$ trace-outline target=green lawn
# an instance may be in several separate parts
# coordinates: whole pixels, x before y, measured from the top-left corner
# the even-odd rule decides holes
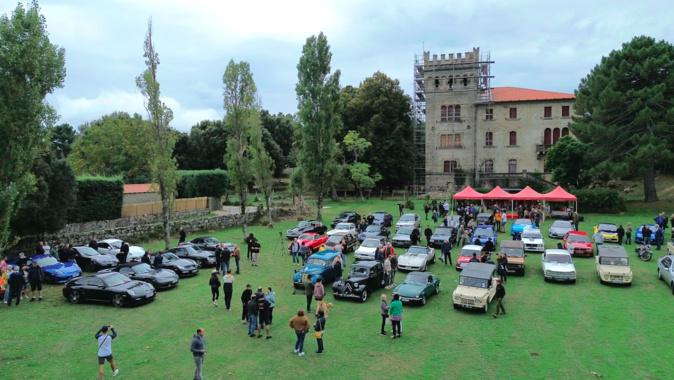
[[[490,315],[453,310],[450,297],[457,280],[457,271],[440,263],[431,266],[431,271],[441,277],[443,291],[424,307],[405,307],[402,340],[379,336],[378,291],[364,304],[327,298],[335,304],[330,314],[325,337],[326,353],[321,356],[314,354],[316,343],[312,336],[307,337],[305,358],[292,355],[294,336],[286,322],[299,307],[304,307],[304,296],[291,294],[292,267],[288,256],[273,251],[278,240],[278,231],[286,231],[295,221],[283,221],[273,228],[255,227],[251,229],[262,241],[261,267],[245,265],[235,284],[234,309],[231,313],[210,304],[207,268],[198,277],[181,280],[178,289],[160,293],[155,302],[141,307],[117,309],[103,305],[70,305],[62,298],[60,286],[48,286],[46,301],[2,309],[0,336],[0,369],[4,379],[94,379],[96,372],[96,343],[92,336],[103,323],[116,325],[119,335],[114,344],[114,353],[120,368],[119,379],[190,379],[193,368],[189,345],[194,328],[206,328],[208,352],[205,362],[205,379],[256,379],[271,376],[277,379],[354,379],[507,378],[562,379],[570,378],[641,379],[671,378],[671,356],[674,333],[670,327],[674,309],[674,298],[664,283],[656,281],[655,261],[645,263],[635,260],[633,249],[629,249],[635,278],[633,286],[625,288],[600,285],[595,272],[593,259],[575,259],[579,277],[575,285],[544,283],[538,254],[528,254],[526,278],[509,278],[505,303],[508,315],[495,321]],[[275,288],[278,298],[272,340],[249,339],[240,320],[239,294],[246,283]],[[355,209],[362,214],[385,208],[397,216],[395,201],[373,201],[330,202],[324,216],[326,222],[341,210]],[[636,224],[652,220],[653,214],[633,209],[628,215],[587,215],[580,228],[589,232],[593,223],[601,221]],[[216,237],[231,241],[241,241],[241,232],[239,228],[213,232]],[[144,245],[151,249],[161,248],[157,241]],[[555,247],[557,241],[546,239],[546,246]]]

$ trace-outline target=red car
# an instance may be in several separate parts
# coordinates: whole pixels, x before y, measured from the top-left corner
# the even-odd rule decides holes
[[[458,254],[455,266],[456,270],[462,270],[465,265],[468,264],[473,257],[473,253],[479,259],[481,253],[482,247],[478,245],[466,245],[461,248]]]
[[[571,231],[566,233],[563,239],[562,243],[564,248],[568,250],[573,256],[587,256],[591,257],[594,253],[593,248],[593,244],[589,236],[586,232],[580,231]]]
[[[323,235],[313,232],[302,233],[298,238],[298,242],[301,246],[303,242],[312,252],[313,252],[318,250],[320,246],[324,244],[328,239],[328,235]]]

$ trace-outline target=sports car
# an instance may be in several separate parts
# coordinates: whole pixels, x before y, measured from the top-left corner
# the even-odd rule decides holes
[[[431,296],[439,294],[440,290],[440,279],[436,276],[430,273],[424,272],[410,272],[406,277],[404,281],[393,290],[393,295],[398,294],[402,303],[418,302],[424,305]]]
[[[377,248],[383,247],[385,240],[383,237],[377,237],[375,238],[368,238],[364,240],[355,252],[354,257],[355,255],[356,260],[375,260],[375,252]]]
[[[328,235],[320,235],[314,232],[308,232],[304,233],[298,237],[298,242],[301,246],[303,244],[313,252],[317,251],[321,245],[323,245],[328,239]]]
[[[405,227],[414,228],[418,228],[420,224],[419,217],[417,214],[411,213],[407,213],[402,215],[396,224],[396,229],[399,229]]]
[[[96,271],[101,269],[115,267],[119,263],[116,257],[112,255],[102,254],[88,246],[74,246],[75,260],[81,269],[82,268],[87,271]]]
[[[112,303],[113,306],[118,307],[134,304],[139,304],[151,302],[155,299],[156,291],[152,285],[142,281],[132,280],[122,274],[114,272],[108,273],[100,273],[76,278],[66,283],[62,291],[65,298],[71,303],[76,304],[85,301]]]
[[[173,253],[180,258],[190,259],[198,263],[200,267],[211,267],[216,265],[216,260],[214,251],[209,251],[197,249],[196,245],[188,244],[183,244],[176,247],[168,250]]]
[[[430,241],[431,246],[435,248],[439,248],[446,239],[453,244],[455,240],[456,229],[452,227],[437,227],[431,236]]]
[[[388,228],[382,225],[372,224],[367,226],[365,230],[358,235],[358,240],[363,241],[366,239],[371,238],[384,237],[388,237],[389,233]]]
[[[178,285],[179,277],[175,272],[169,269],[156,269],[145,263],[129,263],[125,264],[122,264],[115,268],[104,270],[98,273],[117,272],[126,276],[133,280],[143,281],[152,284],[156,290],[173,288]]]
[[[344,232],[340,232],[331,235],[325,243],[325,247],[330,250],[335,250],[337,245],[341,245],[344,253],[353,252],[357,245],[357,240],[355,236],[349,233]]]
[[[190,242],[202,250],[215,251],[217,246],[220,242],[217,238],[209,236],[201,236],[203,237],[198,237],[191,240]]]
[[[357,232],[356,227],[354,223],[348,223],[344,222],[346,223],[339,223],[331,230],[326,233],[329,237],[330,236],[334,234],[343,232],[352,234],[353,236],[357,235]]]
[[[344,212],[343,212],[332,221],[331,226],[332,227],[334,228],[337,224],[342,223],[352,223],[356,224],[360,222],[361,218],[361,217],[358,213],[351,211],[346,211]]]
[[[180,277],[196,276],[199,271],[198,263],[193,260],[180,258],[173,253],[169,252],[165,252],[153,257],[153,267],[173,270]],[[161,257],[161,264],[158,264],[158,257]]]
[[[64,283],[73,278],[81,276],[82,272],[76,262],[70,261],[63,263],[59,262],[53,257],[49,255],[43,254],[41,255],[35,255],[30,258],[30,262],[35,262],[42,270],[44,274],[44,281],[50,283]]]
[[[604,243],[610,242],[611,243],[618,243],[617,226],[611,223],[600,223],[592,228],[595,235],[598,231],[601,233]]]
[[[411,235],[413,230],[412,227],[402,227],[397,230],[395,234],[391,240],[393,247],[407,247],[411,246]]]
[[[497,243],[497,235],[494,231],[491,225],[486,225],[478,225],[472,234],[471,239],[471,243],[476,245],[480,245],[484,246],[491,238],[491,240],[495,247]]]
[[[642,224],[635,230],[635,234],[634,241],[637,244],[643,244],[644,242],[643,229],[644,225]],[[647,225],[650,230],[651,231],[649,241],[654,243],[655,239],[655,225],[653,224],[649,224]]]
[[[433,248],[424,246],[411,246],[405,253],[398,258],[398,269],[408,271],[426,271],[428,265],[435,263],[435,256]]]
[[[564,249],[574,256],[593,256],[594,253],[593,244],[590,238],[586,232],[582,231],[569,231],[565,236],[562,243]]]
[[[548,231],[548,236],[551,238],[561,239],[570,231],[575,230],[571,222],[567,220],[555,220],[551,226]]]

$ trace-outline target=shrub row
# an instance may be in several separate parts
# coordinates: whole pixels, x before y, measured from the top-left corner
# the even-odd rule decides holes
[[[227,193],[228,181],[227,171],[220,169],[214,169],[212,170],[183,170],[179,171],[179,179],[177,185],[177,198],[183,198],[206,197],[219,197]]]
[[[121,217],[121,213],[123,202],[123,180],[119,177],[80,176],[76,178],[77,186],[77,194],[74,207],[69,210],[68,217],[68,221],[72,223],[79,223],[91,221],[116,219]]]
[[[581,213],[595,212],[596,213],[616,213],[624,211],[626,210],[624,200],[616,190],[604,188],[595,188],[591,189],[581,189],[574,192],[578,199],[578,207]]]

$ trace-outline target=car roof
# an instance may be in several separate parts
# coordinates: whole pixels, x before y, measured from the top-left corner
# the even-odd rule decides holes
[[[469,263],[464,266],[462,271],[460,275],[464,277],[480,278],[485,279],[489,279],[496,268],[495,264],[481,263]]]
[[[466,249],[469,250],[476,250],[481,251],[483,247],[479,245],[469,244],[468,245],[464,245],[461,249],[462,250]]]
[[[318,252],[310,256],[309,258],[315,258],[324,260],[328,260],[332,259],[338,255],[339,255],[339,253],[333,250],[323,250],[325,251]]]
[[[503,241],[503,239],[500,243],[500,246],[503,248],[523,248],[523,243],[522,241],[508,240]]]
[[[533,233],[534,232],[538,232],[540,234],[541,232],[539,228],[526,226],[524,230],[524,232],[529,232]]]
[[[98,241],[100,242],[104,242],[108,243],[113,242],[123,242],[123,240],[116,238],[107,238],[109,239],[105,239]]]
[[[379,264],[379,262],[375,260],[363,260],[352,263],[351,267],[364,267],[371,268]]]
[[[546,249],[545,252],[545,254],[558,254],[571,256],[571,255],[568,251],[561,249]]]
[[[606,257],[629,257],[626,251],[623,246],[617,245],[611,245],[613,244],[603,245],[603,244],[598,246],[598,255]]]

